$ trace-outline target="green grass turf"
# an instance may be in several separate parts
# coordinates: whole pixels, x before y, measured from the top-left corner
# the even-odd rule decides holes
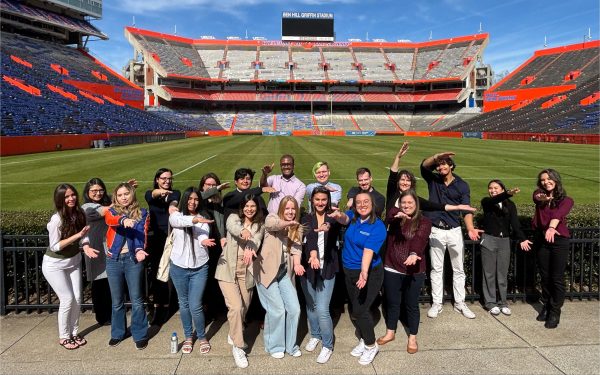
[[[290,153],[296,158],[296,175],[306,183],[312,182],[311,168],[316,161],[323,160],[329,163],[332,171],[331,180],[342,185],[344,193],[355,184],[355,169],[364,165],[372,170],[375,188],[384,194],[390,163],[404,140],[410,141],[410,149],[401,162],[401,167],[411,170],[419,177],[419,163],[426,157],[441,151],[452,151],[456,153],[457,173],[470,184],[472,202],[476,206],[487,193],[486,184],[490,179],[500,178],[510,187],[518,186],[523,191],[513,199],[518,203],[530,203],[538,171],[551,166],[562,174],[564,187],[577,203],[599,203],[599,146],[467,139],[404,137],[393,136],[363,137],[284,137],[236,136],[232,137],[209,137],[95,150],[76,150],[0,158],[0,202],[2,210],[49,210],[53,208],[52,193],[56,185],[63,182],[73,183],[80,192],[88,178],[101,177],[111,191],[119,181],[135,178],[140,182],[138,198],[143,201],[143,192],[151,187],[155,171],[161,167],[171,168],[175,174],[175,188],[182,190],[191,185],[197,186],[200,177],[209,170],[218,174],[223,181],[232,181],[234,172],[238,167],[250,167],[257,171],[254,181],[258,185],[261,166],[275,162],[275,172],[280,173],[278,162],[281,154]],[[421,179],[418,184],[418,194],[427,197],[427,187]]]

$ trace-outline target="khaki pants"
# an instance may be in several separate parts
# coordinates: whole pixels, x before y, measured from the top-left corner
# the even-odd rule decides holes
[[[229,335],[233,341],[235,346],[239,348],[244,348],[243,325],[252,297],[253,289],[246,289],[246,266],[243,262],[243,254],[237,258],[235,282],[232,283],[219,280],[219,286],[222,292],[228,311],[227,317],[229,324]]]

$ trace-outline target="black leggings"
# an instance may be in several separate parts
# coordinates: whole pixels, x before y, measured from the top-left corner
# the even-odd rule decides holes
[[[537,249],[537,259],[539,271],[541,278],[542,296],[542,300],[548,310],[559,314],[563,305],[565,297],[565,291],[564,274],[570,251],[569,239],[561,236],[555,236],[554,243],[548,243],[544,238],[542,232],[538,232],[534,243],[541,244]]]
[[[390,330],[396,330],[401,311],[401,305],[404,309],[406,314],[407,323],[410,335],[417,335],[419,326],[420,316],[419,304],[418,304],[421,288],[425,279],[425,273],[409,275],[392,272],[384,270],[384,293],[386,304],[386,327]]]
[[[365,344],[370,346],[375,344],[374,322],[371,314],[370,309],[381,288],[383,281],[383,265],[381,264],[370,270],[366,284],[362,289],[358,289],[356,285],[360,274],[360,270],[352,270],[344,268],[345,280],[351,307],[351,317],[359,335],[363,339]]]

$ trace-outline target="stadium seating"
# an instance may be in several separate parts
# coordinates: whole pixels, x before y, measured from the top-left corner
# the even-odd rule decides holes
[[[323,49],[324,62],[328,64],[327,73],[330,80],[334,80],[350,82],[360,81],[361,77],[357,69],[352,66],[354,60],[349,50],[346,49],[342,50],[329,50]]]
[[[560,95],[566,95],[566,99],[548,108],[542,108],[542,104],[552,98],[546,97],[532,100],[528,105],[514,111],[509,107],[487,112],[456,126],[452,127],[451,130],[458,131],[482,131],[503,132],[548,133],[562,134],[566,133],[585,134],[599,133],[600,127],[598,121],[598,102],[587,105],[579,104],[583,99],[598,91],[599,75],[597,71],[593,75],[589,75],[587,80],[579,83],[578,88]]]
[[[395,64],[395,73],[398,79],[398,80],[405,81],[413,80],[413,70],[412,66],[415,52],[416,49],[406,49],[404,50],[384,50],[391,64]]]
[[[228,45],[227,56],[228,66],[223,71],[223,77],[231,80],[248,81],[255,79],[255,74],[256,70],[252,63],[256,60],[256,54],[257,52],[255,47],[248,49],[233,48]]]
[[[310,112],[294,111],[277,111],[276,118],[276,131],[295,131],[310,130],[314,130],[312,119]]]
[[[325,77],[323,69],[321,65],[321,55],[318,50],[314,49],[308,51],[303,49],[292,49],[292,58],[295,63],[293,71],[294,79],[316,82],[320,82],[326,79]]]
[[[15,136],[21,135],[80,134],[138,132],[143,131],[183,131],[189,128],[158,117],[144,111],[119,104],[92,93],[84,93],[64,83],[62,78],[94,83],[102,83],[128,87],[127,84],[80,52],[74,49],[13,34],[2,33],[1,58],[2,74],[0,99],[2,103],[1,115],[2,121],[1,135]],[[10,79],[39,90],[40,95],[34,95],[10,83]],[[68,71],[68,77],[52,69],[51,64],[59,65]],[[31,64],[31,68],[15,61],[11,56],[15,56]],[[93,71],[100,72],[94,76]]]
[[[237,118],[234,129],[234,133],[236,132],[253,131],[270,131],[274,130],[273,116],[274,116],[273,112],[261,112],[246,110],[237,112]]]
[[[397,132],[402,131],[394,123],[390,118],[386,112],[382,111],[352,111],[352,116],[361,130],[370,130],[392,132]]]
[[[198,46],[196,49],[202,61],[203,66],[206,68],[207,75],[201,77],[215,79],[220,78],[221,68],[218,62],[223,61],[224,55],[224,47],[220,46],[215,46],[213,49],[207,46],[203,47]]]
[[[394,81],[395,77],[392,71],[385,68],[386,61],[384,56],[380,50],[359,50],[355,49],[354,53],[358,62],[363,65],[361,72],[365,80],[380,81]]]
[[[329,112],[315,112],[314,116],[317,122],[317,124],[320,130],[360,130],[353,122],[350,115],[347,111],[333,111],[333,115]]]
[[[289,65],[285,64],[289,62],[289,54],[287,48],[283,49],[282,48],[274,49],[266,49],[266,47],[261,47],[260,54],[260,60],[263,64],[259,71],[258,78],[262,80],[282,81],[284,82],[290,80],[290,72]]]
[[[15,0],[0,0],[0,8],[2,12],[13,13],[17,15],[26,15],[28,18],[40,21],[46,23],[58,25],[72,31],[76,31],[106,38],[106,35],[104,34],[88,22],[52,12],[39,8],[30,6]]]

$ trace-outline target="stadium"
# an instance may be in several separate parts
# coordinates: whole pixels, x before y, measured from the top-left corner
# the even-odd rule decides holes
[[[418,175],[412,183],[421,198],[429,195],[427,183],[418,171],[425,158],[446,151],[453,151],[458,173],[470,186],[470,204],[476,208],[476,229],[482,229],[482,197],[487,197],[490,179],[502,179],[508,188],[520,187],[521,193],[513,197],[525,235],[532,239],[531,221],[535,209],[532,199],[538,173],[545,168],[556,168],[576,205],[568,216],[572,234],[564,279],[567,299],[561,329],[542,335],[534,314],[541,292],[534,251],[522,253],[512,241],[507,290],[514,317],[494,316],[476,302],[483,300],[481,243],[464,234],[465,302],[477,312],[476,327],[450,306],[439,320],[424,318],[422,356],[413,362],[406,361],[407,350],[389,345],[373,367],[361,372],[500,373],[584,373],[596,371],[598,340],[595,330],[600,280],[598,226],[600,153],[600,41],[585,35],[579,42],[532,49],[505,74],[497,74],[488,57],[501,37],[510,42],[520,36],[509,30],[447,33],[424,40],[337,38],[337,14],[322,10],[302,12],[279,10],[276,18],[252,18],[251,23],[281,23],[281,37],[224,36],[223,30],[202,25],[186,34],[166,33],[160,11],[150,7],[134,10],[150,20],[142,27],[119,19],[117,38],[99,23],[113,15],[115,6],[142,6],[142,1],[67,0],[0,0],[0,91],[0,321],[3,325],[2,358],[8,372],[30,373],[44,366],[45,372],[74,371],[80,373],[106,372],[161,373],[234,371],[225,313],[207,318],[214,351],[206,358],[199,347],[191,357],[165,352],[173,330],[180,331],[180,321],[172,317],[154,331],[144,358],[125,343],[114,352],[111,328],[93,323],[93,280],[82,282],[82,326],[91,344],[70,358],[55,342],[56,319],[40,312],[57,312],[60,300],[41,269],[49,244],[48,220],[53,214],[53,190],[66,181],[85,194],[100,194],[82,188],[95,176],[106,182],[106,198],[118,184],[135,179],[141,206],[148,207],[141,192],[151,193],[156,180],[170,181],[173,191],[199,185],[200,177],[210,171],[231,185],[240,166],[255,172],[254,187],[259,182],[261,169],[289,154],[295,158],[294,176],[308,184],[316,178],[312,169],[316,161],[327,161],[331,178],[345,193],[339,206],[347,204],[347,192],[357,184],[357,167],[368,167],[372,172],[372,187],[385,193],[392,162],[405,141],[411,147],[398,165]],[[355,340],[343,283],[336,282],[331,308],[336,320],[336,351],[329,373],[356,373],[360,367],[346,355]],[[307,354],[294,367],[285,359],[280,367],[262,351],[260,320],[253,316],[247,326],[256,336],[249,346],[254,373],[293,373],[315,359]],[[113,54],[95,54],[93,45],[106,45],[123,36],[128,56],[112,66]],[[143,271],[144,307],[156,318],[151,281],[150,266]],[[418,295],[422,311],[431,300],[431,282],[426,280]],[[517,14],[525,0],[494,3],[486,12],[510,7]],[[452,300],[454,293],[448,271],[454,266],[447,258],[444,303]],[[281,6],[277,1],[250,1],[255,8]],[[324,367],[313,363],[308,372],[321,373]],[[390,15],[376,21],[402,24]],[[331,1],[340,7],[363,2]],[[171,177],[154,174],[167,166]],[[377,330],[384,330],[383,308]],[[306,321],[299,335],[308,339]],[[15,324],[6,315],[17,317],[24,328]],[[88,277],[88,264],[77,271]],[[581,10],[573,8],[570,17],[575,18]]]
[[[335,41],[333,27],[333,14],[282,12],[282,40],[244,40],[233,37],[222,41],[210,35],[194,39],[131,27],[123,29],[136,57],[124,65],[124,77],[87,53],[85,43],[89,38],[106,39],[106,35],[85,19],[100,16],[90,11],[63,6],[61,2],[2,0],[2,156],[48,151],[159,141],[204,136],[225,136],[246,134],[309,136],[383,135],[432,136],[599,144],[598,41],[585,40],[581,43],[534,51],[532,56],[506,77],[492,86],[493,68],[483,62],[490,36],[486,33],[462,36],[450,35],[443,39],[420,42],[398,41]]]

